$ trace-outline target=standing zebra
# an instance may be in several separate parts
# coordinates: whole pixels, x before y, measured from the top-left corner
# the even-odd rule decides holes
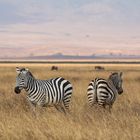
[[[100,78],[95,78],[95,80],[93,80],[89,83],[87,91],[88,103],[89,101],[90,106],[94,106],[92,105],[97,104],[100,106],[103,106],[105,108],[106,105],[109,105],[109,112],[110,110],[111,109],[114,102],[116,98],[117,94],[119,94],[123,93],[122,84],[122,72],[114,72],[116,73],[112,73],[107,80]]]
[[[71,99],[72,91],[72,84],[68,81],[61,77],[56,78],[48,80],[41,80],[35,79],[35,78],[29,70],[24,68],[18,68],[17,66],[16,70],[17,74],[18,74],[16,78],[16,84],[15,91],[18,95],[20,93],[22,89],[26,89],[25,90],[27,93],[27,98],[29,101],[29,102],[33,108],[33,111],[35,111],[35,107],[36,105],[43,106],[51,106],[51,105],[55,106],[58,110],[60,109],[64,111],[65,113],[65,109],[68,110],[69,110],[69,104]]]

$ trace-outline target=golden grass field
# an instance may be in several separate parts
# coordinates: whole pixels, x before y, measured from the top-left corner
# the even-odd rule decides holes
[[[103,65],[106,70],[104,71],[95,71],[94,68],[95,64],[54,64],[59,67],[59,71],[51,71],[50,69],[53,64],[18,64],[0,64],[0,140],[28,140],[26,139],[35,140],[99,140],[140,140],[140,65],[108,64]],[[18,95],[14,93],[15,79],[16,75],[15,66],[28,67],[30,70],[37,79],[47,79],[56,77],[61,76],[70,81],[73,85],[74,89],[70,108],[71,112],[70,114],[66,115],[57,111],[54,107],[46,108],[37,107],[36,114],[37,112],[37,117],[34,117],[26,99],[26,94],[23,90],[22,93]],[[109,74],[114,71],[123,71],[123,78],[124,82],[123,85],[124,93],[118,97],[116,101],[113,106],[111,115],[108,111],[105,111],[100,108],[96,108],[91,109],[88,107],[86,93],[87,86],[91,80],[96,77],[100,77],[107,78]]]

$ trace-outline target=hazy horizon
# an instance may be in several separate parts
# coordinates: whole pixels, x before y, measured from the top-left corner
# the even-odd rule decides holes
[[[140,55],[140,1],[138,0],[99,0],[59,0],[61,1],[55,0],[39,0],[41,1],[33,0],[0,0],[0,55],[4,57],[11,56],[29,56],[30,54],[39,55],[47,55],[57,53],[80,55],[103,54],[107,54],[111,53],[115,54]]]

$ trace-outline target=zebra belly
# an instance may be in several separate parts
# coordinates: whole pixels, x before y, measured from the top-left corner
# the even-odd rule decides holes
[[[58,95],[58,92],[54,90],[54,92],[48,92],[46,96],[46,104],[49,106],[58,104],[62,102],[62,94],[60,91]],[[61,96],[60,97],[60,95],[61,95]]]
[[[37,105],[42,106],[45,104],[46,100],[45,96],[46,98],[45,94],[41,93],[43,94],[39,94],[36,96],[27,96],[28,100],[33,104]]]

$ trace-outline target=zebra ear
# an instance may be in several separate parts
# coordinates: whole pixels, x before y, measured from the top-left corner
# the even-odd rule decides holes
[[[113,73],[115,72],[111,72],[111,75],[115,74]]]
[[[19,74],[21,71],[22,70],[18,67],[16,67],[16,72]]]
[[[123,73],[124,72],[120,72],[120,76],[122,77]]]
[[[29,69],[27,68],[24,70],[29,71]]]

